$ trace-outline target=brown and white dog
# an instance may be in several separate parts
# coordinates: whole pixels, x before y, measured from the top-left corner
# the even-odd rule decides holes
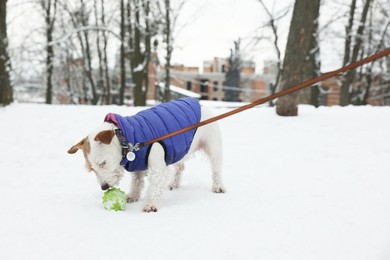
[[[122,148],[120,142],[115,134],[115,130],[118,128],[115,124],[104,122],[100,127],[92,132],[78,143],[72,146],[68,151],[69,154],[75,154],[80,148],[84,155],[87,170],[95,173],[100,187],[104,190],[114,186],[118,185],[123,175],[124,170],[120,163],[122,159]],[[144,186],[144,176],[147,175],[150,183],[147,194],[146,203],[143,209],[146,212],[156,212],[159,207],[163,192],[168,187],[169,174],[169,170],[165,160],[165,152],[163,146],[159,143],[153,143],[148,156],[148,171],[132,172],[133,179],[130,187],[130,191],[127,195],[128,202],[134,202],[140,199],[141,192]],[[203,151],[209,159],[211,164],[212,178],[212,191],[216,193],[224,193],[225,189],[222,183],[221,177],[222,159],[222,145],[219,127],[217,123],[214,123],[198,128],[188,152],[183,159],[173,165],[176,172],[173,182],[169,186],[171,190],[179,187],[182,173],[184,169],[184,163],[186,159],[199,150]],[[201,107],[201,121],[213,117],[207,108]]]

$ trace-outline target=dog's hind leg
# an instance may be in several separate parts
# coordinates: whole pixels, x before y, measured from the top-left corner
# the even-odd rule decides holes
[[[212,191],[216,193],[224,193],[225,189],[223,185],[221,176],[222,162],[221,155],[216,152],[216,148],[212,147],[211,147],[205,152],[209,155],[212,171]]]
[[[219,128],[218,124],[214,123],[209,125],[205,126],[203,130],[207,132],[208,134],[204,136],[203,142],[201,147],[207,155],[209,159],[211,164],[212,176],[212,191],[216,193],[224,193],[225,189],[223,185],[221,175],[223,155],[222,146],[222,142]]]
[[[150,184],[148,189],[147,200],[143,210],[146,212],[156,212],[158,208],[164,191],[167,187],[167,182],[169,174],[169,170],[164,160],[165,156],[165,152],[161,144],[157,143],[154,143],[151,148],[148,159],[149,172],[148,175]]]
[[[175,172],[174,179],[170,185],[169,184],[169,188],[170,190],[177,189],[180,187],[180,184],[182,176],[182,172],[183,172],[185,167],[183,162],[180,162],[174,165]]]
[[[130,203],[138,201],[140,197],[142,190],[144,186],[144,178],[146,174],[145,173],[145,172],[140,171],[142,172],[133,172],[132,175],[133,179],[132,180],[129,194],[127,196],[127,202]]]

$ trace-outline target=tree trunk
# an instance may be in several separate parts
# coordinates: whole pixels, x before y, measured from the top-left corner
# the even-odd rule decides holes
[[[274,24],[274,20],[270,20],[272,21],[270,22],[274,35],[274,45],[277,55],[277,71],[274,82],[271,86],[271,95],[275,94],[277,88],[279,84],[280,77],[282,72],[281,63],[281,53],[278,44],[278,38],[277,29],[275,25]],[[269,102],[269,106],[273,107],[274,105],[274,100],[270,100]]]
[[[124,0],[121,0],[120,12],[121,12],[120,36],[121,37],[120,52],[120,87],[119,100],[119,104],[122,105],[124,104],[124,96],[126,84],[125,59],[125,49],[124,45],[125,37],[125,9]]]
[[[98,97],[96,91],[95,84],[92,77],[91,53],[90,48],[89,40],[88,31],[81,32],[77,32],[77,37],[79,41],[82,54],[83,61],[82,65],[83,75],[82,82],[84,99],[80,102],[82,103],[86,103],[90,101],[90,103],[95,105],[98,101]],[[74,28],[75,29],[79,28],[80,26],[84,27],[88,25],[88,20],[87,13],[85,9],[85,5],[84,0],[80,0],[81,5],[80,9],[75,12],[69,9],[66,3],[64,6],[70,17]],[[88,89],[86,81],[90,82],[89,83],[89,87],[92,93],[92,100],[89,99],[89,94],[88,96],[89,89]]]
[[[273,33],[274,37],[274,39],[273,44],[276,52],[277,58],[277,63],[276,68],[277,66],[277,72],[273,83],[270,83],[270,89],[271,95],[275,94],[277,88],[279,83],[281,72],[281,54],[278,42],[278,37],[277,26],[275,23],[275,19],[265,4],[263,0],[259,0],[260,3],[263,7],[270,19],[269,21],[269,25]],[[269,106],[272,107],[274,106],[274,100],[270,100],[269,102]]]
[[[320,75],[320,49],[318,39],[318,16],[319,6],[318,4],[317,19],[313,20],[314,26],[313,30],[310,36],[309,45],[309,51],[306,55],[305,61],[303,64],[304,68],[303,71],[303,75],[302,79],[305,81],[316,77]],[[319,105],[319,96],[320,92],[318,86],[319,82],[311,87],[303,89],[299,93],[299,104],[309,104],[318,107]]]
[[[53,89],[52,85],[53,67],[53,63],[54,53],[53,46],[48,44],[53,40],[52,39],[52,32],[48,27],[47,32],[47,45],[46,50],[47,54],[46,63],[46,87],[47,85],[46,94],[46,104],[52,104],[52,89]]]
[[[355,44],[353,48],[352,55],[349,62],[352,63],[357,61],[358,55],[361,48],[362,42],[363,44],[363,32],[365,28],[365,24],[371,1],[372,0],[366,0],[363,10],[362,16],[359,25],[355,39]],[[346,106],[350,104],[350,88],[356,75],[356,70],[354,69],[348,71],[343,79],[342,84],[340,91],[340,105],[342,106]]]
[[[149,83],[149,66],[151,54],[151,34],[152,36],[149,13],[150,15],[150,1],[148,0],[143,0],[143,5],[145,12],[145,54],[144,63],[145,65],[143,73],[144,83],[144,92],[143,90],[145,102],[147,99],[147,95]]]
[[[352,36],[352,29],[354,22],[354,17],[356,6],[356,0],[352,0],[351,6],[350,8],[348,24],[346,27],[346,37],[344,49],[344,53],[343,66],[345,66],[349,63],[350,59],[350,55]]]
[[[0,105],[6,105],[10,104],[13,100],[13,91],[12,86],[10,80],[9,72],[11,68],[10,62],[7,50],[8,44],[7,31],[6,14],[6,10],[7,0],[0,0]]]
[[[79,97],[79,103],[85,104],[88,100],[88,90],[86,86],[86,80],[85,80],[87,73],[87,69],[85,64],[86,62],[85,47],[83,38],[81,32],[77,32],[77,37],[79,41],[83,60],[82,65],[83,76],[81,80],[82,86],[82,91],[80,92],[80,96],[82,93],[83,98]],[[74,29],[78,29],[80,22],[80,18],[75,15],[75,13],[68,9],[68,8],[65,4],[65,9],[68,13],[70,17]]]
[[[165,0],[165,6],[166,10],[165,17],[166,26],[165,28],[166,36],[165,34],[166,39],[166,43],[167,47],[166,48],[166,52],[165,77],[165,81],[164,102],[166,102],[170,101],[171,97],[170,92],[170,71],[171,63],[170,65],[172,48],[171,45],[171,31],[170,10],[170,0]]]
[[[318,32],[318,17],[314,22],[316,27],[314,32],[312,36],[313,45],[311,50],[309,54],[309,59],[307,71],[308,75],[307,76],[308,79],[320,76],[321,74],[321,69],[320,48]],[[316,107],[320,106],[320,92],[319,88],[321,83],[320,82],[311,87],[310,90],[310,104]]]
[[[85,44],[84,54],[84,59],[86,63],[85,71],[87,80],[89,82],[92,93],[92,98],[91,102],[93,105],[97,105],[99,98],[96,89],[96,87],[95,83],[93,79],[92,70],[92,58],[90,45],[89,38],[89,34],[87,30],[86,29],[83,33]],[[81,16],[80,18],[82,26],[88,26],[88,19],[86,7],[84,0],[80,0],[81,6]]]
[[[133,63],[132,70],[132,78],[135,85],[133,92],[134,102],[134,106],[146,106],[146,101],[145,96],[143,88],[143,72],[144,68],[143,59],[143,55],[141,49],[141,41],[140,18],[140,9],[141,7],[140,0],[135,0],[135,17],[134,36],[134,43],[133,45],[134,49],[134,53],[132,63]]]
[[[54,23],[56,18],[57,4],[57,0],[50,0],[46,2],[44,1],[40,2],[45,13],[46,35],[46,92],[46,104],[52,104],[53,88],[52,78],[53,76],[53,68],[54,52],[54,48],[52,44],[54,27]]]
[[[363,100],[363,105],[367,105],[368,104],[368,100],[370,96],[371,87],[372,83],[372,73],[374,65],[377,61],[373,61],[368,67],[367,76],[366,78],[367,82],[367,86],[365,94]],[[384,42],[385,38],[388,34],[387,32],[390,27],[390,21],[389,19],[386,25],[385,23],[385,25],[382,32],[381,33],[381,37],[379,42],[375,48],[372,52],[378,52],[382,49],[386,48],[386,46]],[[390,75],[386,70],[382,73],[389,75]],[[387,65],[387,71],[390,67],[390,64]],[[372,26],[370,26],[370,30],[372,31]],[[387,60],[390,61],[389,57]],[[372,12],[371,15],[372,17]]]
[[[308,73],[313,75],[312,66],[307,67],[307,58],[310,57],[310,53],[313,49],[313,42],[317,27],[317,21],[319,13],[320,0],[296,0],[291,23],[283,66],[281,80],[281,89],[284,90],[305,81],[311,79],[311,77],[307,78]],[[286,96],[280,97],[277,102],[277,107],[276,111],[278,115],[285,116],[297,116],[298,112],[297,104],[298,104],[299,93],[295,92]]]
[[[104,76],[103,67],[103,56],[102,52],[100,32],[98,31],[97,30],[96,39],[96,44],[98,59],[98,74],[99,72],[97,85],[98,89],[100,86],[102,94],[101,98],[103,104],[106,100],[105,97],[107,93],[106,88],[106,84],[104,84],[104,79],[103,81]],[[94,0],[94,6],[95,22],[95,26],[99,28],[99,18],[98,5],[97,0]],[[101,20],[104,21],[104,12],[102,12],[101,15],[102,16]],[[104,25],[103,21],[101,25]]]
[[[107,90],[106,97],[106,104],[110,104],[112,103],[111,92],[111,85],[109,72],[108,63],[107,47],[108,43],[108,39],[107,35],[105,31],[102,32],[103,40],[103,62],[105,78],[106,90]],[[105,21],[104,0],[101,0],[101,6],[102,20],[102,24],[106,26]]]

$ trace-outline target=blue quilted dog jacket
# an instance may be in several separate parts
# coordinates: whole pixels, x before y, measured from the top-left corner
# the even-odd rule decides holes
[[[111,113],[106,115],[105,121],[114,123],[120,128],[129,143],[133,145],[151,140],[200,122],[201,112],[198,100],[191,98],[182,98],[144,110],[132,116],[125,117]],[[160,141],[165,151],[165,161],[167,165],[175,163],[182,159],[188,152],[197,129],[195,128],[181,134]],[[152,145],[148,145],[135,152],[135,161],[128,161],[126,157],[122,159],[121,165],[128,171],[142,171],[147,169],[148,165],[148,156]]]

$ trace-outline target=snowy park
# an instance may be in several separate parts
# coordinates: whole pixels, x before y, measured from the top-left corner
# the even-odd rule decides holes
[[[390,260],[390,0],[120,0],[116,1],[94,0],[0,0],[0,173],[0,260],[289,260]],[[209,111],[218,119],[222,140],[221,149],[218,128],[208,125],[196,130],[187,128],[209,120]],[[183,106],[176,102],[124,119],[154,105],[179,99],[188,98]],[[160,137],[185,129],[187,135],[158,144]],[[122,167],[139,174],[134,177],[127,170],[119,183]],[[141,178],[144,169],[147,174],[142,192],[137,188],[143,185]],[[184,168],[178,160],[188,155]],[[223,154],[221,176],[219,180],[221,150]],[[196,149],[206,151],[211,160]]]
[[[75,106],[15,104],[0,108],[0,120],[3,126],[0,130],[0,224],[0,259],[240,259],[305,259],[360,260],[369,259],[384,260],[390,258],[390,173],[389,169],[390,155],[390,109],[386,107],[323,107],[299,106],[299,117],[281,117],[276,115],[274,107],[258,107],[219,121],[223,139],[224,162],[222,176],[227,192],[223,194],[211,193],[211,173],[206,159],[201,153],[187,162],[181,187],[175,191],[166,190],[159,212],[146,214],[142,209],[145,197],[143,193],[139,202],[128,204],[124,211],[109,211],[104,209],[101,202],[103,194],[93,175],[85,170],[83,154],[68,155],[67,150],[103,121],[104,116],[110,112],[126,115],[131,115],[144,108],[120,106]],[[216,116],[233,109],[214,105],[211,109]],[[128,193],[130,177],[126,175],[119,187]]]

